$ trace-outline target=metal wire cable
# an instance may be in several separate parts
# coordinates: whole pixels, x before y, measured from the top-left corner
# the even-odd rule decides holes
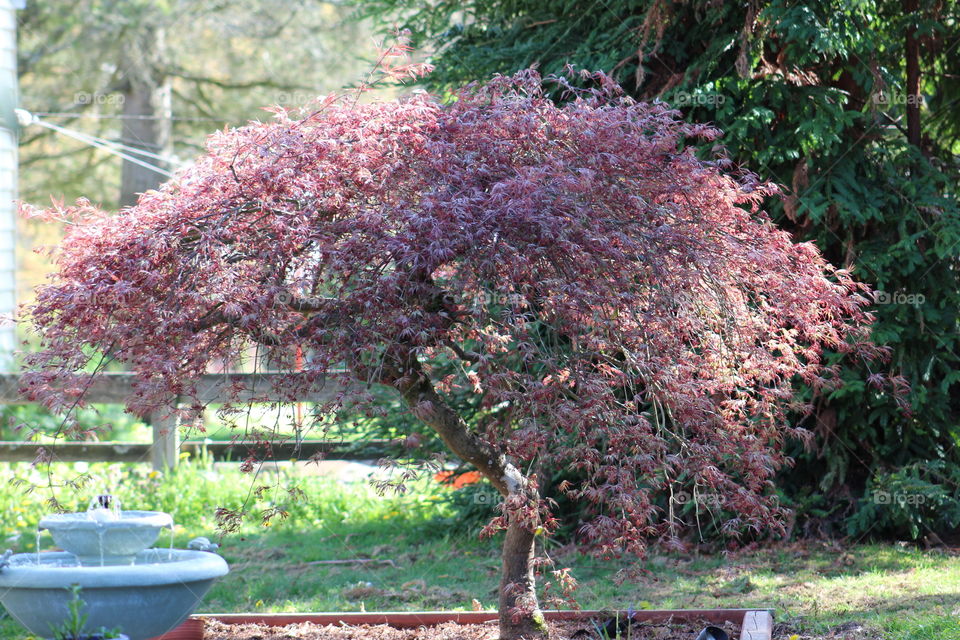
[[[108,145],[124,152],[155,159],[168,164],[181,166],[183,163],[174,158],[157,154],[144,149],[135,147],[118,142],[98,137],[91,134],[87,134],[71,130],[80,135],[102,144]]]
[[[107,141],[101,142],[102,139],[96,138],[34,117],[31,123],[41,126],[75,139],[118,156],[128,161],[153,171],[166,177],[173,177],[173,173],[142,160],[122,151],[118,147],[125,147],[125,145],[114,144]]]
[[[134,114],[101,114],[87,113],[65,112],[30,112],[39,117],[63,117],[80,118],[130,120],[161,120],[184,121],[195,121],[218,122],[224,123],[234,121],[229,119],[208,117],[184,117],[170,116],[172,117]]]

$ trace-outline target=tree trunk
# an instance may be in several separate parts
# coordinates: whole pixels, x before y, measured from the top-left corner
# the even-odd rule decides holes
[[[545,620],[539,606],[536,593],[533,562],[535,555],[535,534],[529,530],[528,524],[511,518],[505,535],[502,558],[502,571],[500,584],[499,603],[500,640],[530,640],[548,637]]]
[[[534,567],[535,543],[534,523],[530,519],[530,506],[536,507],[540,497],[532,483],[509,461],[503,453],[476,436],[458,413],[439,395],[414,355],[408,353],[401,357],[402,363],[393,380],[380,380],[385,383],[392,382],[418,417],[435,431],[454,454],[477,467],[505,499],[505,515],[507,519],[507,528],[504,540],[499,602],[501,640],[546,640],[548,634],[536,595]]]
[[[158,70],[164,54],[164,32],[161,28],[151,27],[142,30],[138,37],[125,45],[123,65],[124,72],[123,113],[121,143],[156,155],[169,155],[171,150],[171,88],[169,79],[162,76]],[[141,193],[158,187],[167,178],[164,174],[125,159],[122,165],[120,207],[135,206]],[[169,169],[158,159],[128,151],[132,157],[162,169]]]
[[[169,155],[169,125],[165,115],[164,102],[168,102],[169,88],[166,84],[151,86],[138,82],[132,82],[124,93],[123,115],[127,116],[122,122],[122,144],[159,155]],[[123,159],[121,181],[120,207],[135,206],[140,193],[156,188],[166,180],[166,176],[149,168]],[[127,152],[133,157],[146,163],[164,169],[168,169],[163,162],[157,159],[132,152]]]
[[[921,147],[922,141],[920,118],[920,51],[919,42],[916,35],[917,30],[915,21],[920,20],[918,0],[903,0],[903,9],[910,23],[906,31],[906,94],[907,135],[909,143],[917,147]]]

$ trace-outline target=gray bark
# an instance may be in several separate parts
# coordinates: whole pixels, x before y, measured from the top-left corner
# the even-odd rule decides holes
[[[124,47],[123,69],[124,73],[122,134],[121,139],[123,144],[160,155],[171,155],[171,82],[158,71],[164,52],[164,31],[158,28],[148,28],[143,30],[142,36]],[[140,193],[155,189],[166,179],[164,175],[124,159],[122,167],[120,207],[135,206]],[[159,160],[130,153],[134,157],[164,169],[169,169]]]
[[[507,501],[507,505],[536,503],[540,496],[522,472],[507,460],[506,456],[473,434],[461,416],[438,394],[415,358],[408,355],[397,385],[405,401],[425,423],[438,434],[450,450],[463,460],[476,466]],[[531,523],[518,512],[506,509],[507,525],[503,548],[499,603],[501,640],[539,640],[547,638],[548,634],[536,595],[536,585],[533,561],[535,554],[535,534],[531,529]]]

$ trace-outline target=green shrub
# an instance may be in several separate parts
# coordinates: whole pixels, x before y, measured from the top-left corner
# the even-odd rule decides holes
[[[917,539],[932,533],[940,533],[960,527],[960,467],[946,464],[941,461],[932,461],[927,463],[915,463],[890,472],[879,472],[871,480],[866,494],[860,501],[858,509],[848,521],[848,533],[854,537],[891,535]]]

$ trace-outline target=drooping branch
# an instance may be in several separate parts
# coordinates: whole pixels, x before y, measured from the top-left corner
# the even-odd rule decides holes
[[[412,353],[407,352],[402,370],[402,377],[394,383],[406,402],[420,419],[434,430],[452,452],[465,461],[475,466],[503,496],[521,492],[527,487],[527,481],[523,474],[508,460],[505,454],[474,434],[466,422],[437,392],[425,371]]]
[[[333,298],[296,298],[281,294],[276,297],[279,303],[287,309],[304,314],[310,314],[305,321],[279,331],[268,331],[261,326],[242,321],[225,313],[222,304],[218,304],[199,320],[191,325],[192,333],[199,333],[222,325],[227,325],[242,332],[255,342],[265,346],[277,347],[285,345],[292,338],[317,340],[318,333],[348,322],[346,315],[335,306],[339,301]]]

